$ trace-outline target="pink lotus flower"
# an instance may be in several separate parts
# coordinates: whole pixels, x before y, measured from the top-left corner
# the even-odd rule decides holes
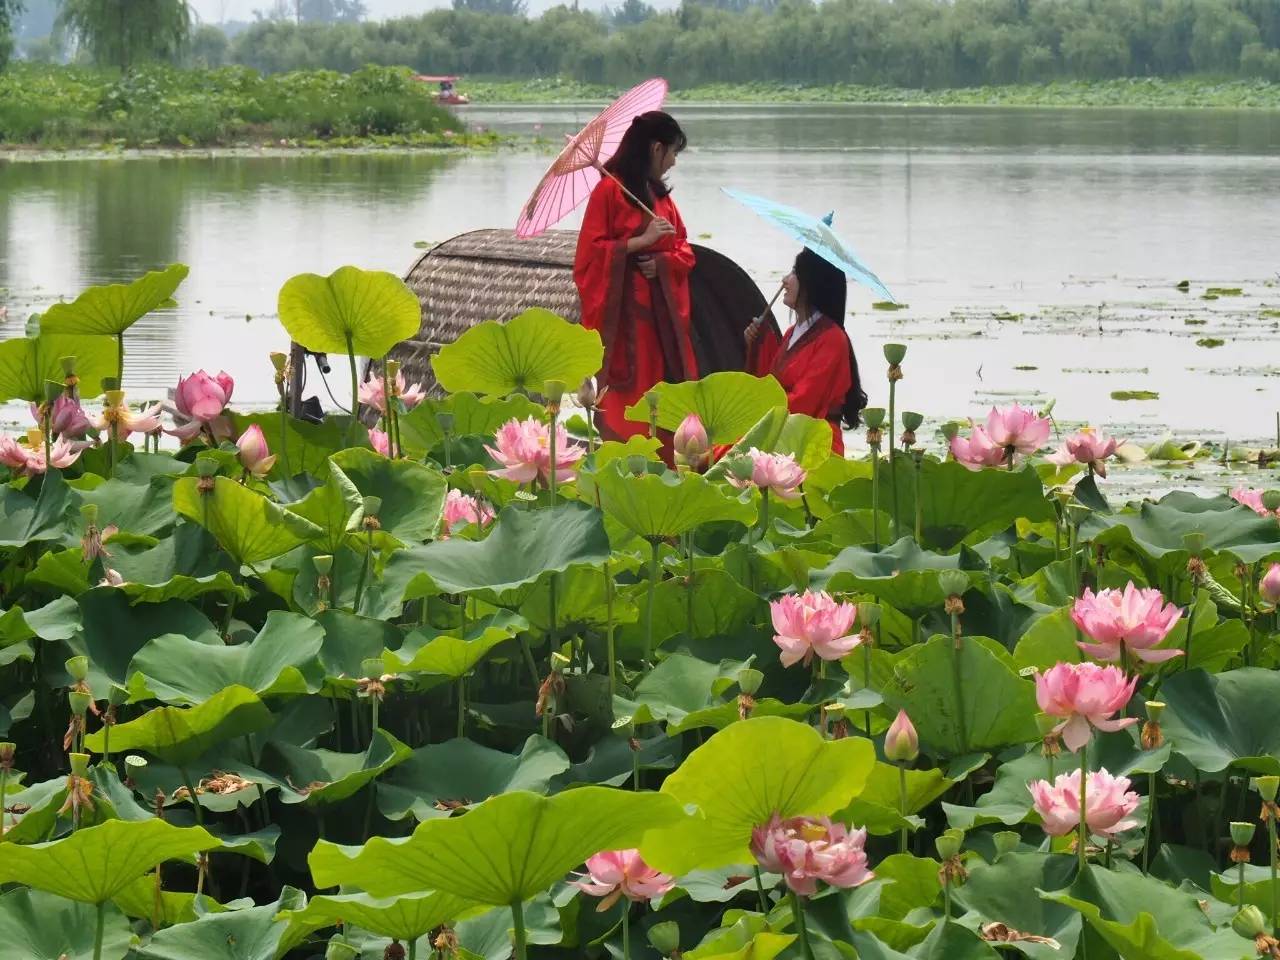
[[[259,425],[254,424],[244,432],[237,443],[239,461],[248,472],[257,477],[265,477],[271,470],[276,460],[276,456],[270,454],[266,439]]]
[[[385,377],[372,377],[358,387],[358,398],[360,402],[375,409],[381,414],[385,416],[387,412]],[[406,409],[412,409],[422,402],[426,395],[420,383],[407,388],[403,372],[397,372],[394,382],[394,396],[400,398]]]
[[[763,491],[767,490],[783,500],[793,500],[801,496],[798,488],[805,479],[806,473],[796,462],[792,455],[779,453],[766,453],[752,447],[748,454],[752,464],[752,472],[749,479],[740,479],[731,473],[728,477],[730,483],[739,488],[755,487]]]
[[[494,513],[489,506],[477,498],[463,493],[456,489],[450,489],[447,494],[443,512],[443,530],[442,539],[447,538],[451,530],[458,524],[474,524],[481,527],[494,518]]]
[[[709,437],[701,420],[696,413],[689,413],[675,432],[673,438],[673,449],[677,463],[698,469],[706,463],[710,449]]]
[[[1280,518],[1280,510],[1272,511],[1267,509],[1262,500],[1264,491],[1260,489],[1252,489],[1241,486],[1232,490],[1230,496],[1240,504],[1251,509],[1260,516]]]
[[[207,424],[221,415],[233,393],[234,381],[224,370],[215,377],[211,376],[203,369],[180,379],[173,397],[177,411],[185,418]]]
[[[369,440],[372,447],[375,451],[385,457],[390,457],[390,446],[388,434],[384,431],[376,429],[369,429]]]
[[[845,656],[861,643],[861,635],[852,632],[857,610],[854,604],[837,602],[825,592],[814,593],[807,591],[803,594],[788,594],[771,603],[771,617],[776,634],[773,640],[781,650],[780,661],[785,668],[802,661],[807,666],[815,654],[822,660],[833,661]]]
[[[1258,586],[1259,594],[1264,601],[1274,606],[1280,603],[1280,563],[1273,563],[1260,580]]]
[[[109,398],[104,404],[101,415],[92,421],[92,425],[99,430],[109,431],[114,423],[116,438],[121,441],[127,439],[132,433],[151,434],[161,430],[161,404],[156,404],[137,411],[132,410],[125,401],[122,393],[116,393],[116,402],[112,403]]]
[[[970,438],[964,438],[958,435],[952,438],[949,447],[955,460],[974,472],[984,467],[997,467],[1005,464],[1007,460],[1005,449],[994,443],[983,426],[973,425]]]
[[[1087,465],[1102,477],[1106,476],[1105,460],[1115,454],[1118,444],[1117,439],[1096,431],[1090,427],[1086,427],[1065,439],[1056,452],[1045,459],[1058,466],[1066,466],[1072,463],[1079,463]]]
[[[753,828],[751,850],[764,870],[782,875],[788,887],[802,896],[812,896],[817,890],[817,882],[821,880],[831,886],[845,888],[855,887],[873,878],[874,874],[867,869],[867,859],[864,849],[867,834],[865,828],[850,832],[844,824],[831,822],[829,818],[794,817],[784,821],[775,813],[768,823]]]
[[[49,426],[50,432],[56,436],[65,436],[73,440],[82,440],[93,425],[77,399],[64,394],[58,396],[53,405]],[[42,405],[31,404],[30,408],[33,419],[43,430],[44,426]]]
[[[8,468],[12,471],[19,472],[25,469],[27,462],[28,450],[17,442],[11,435],[0,435],[0,464]]]
[[[900,709],[899,713],[887,731],[884,744],[884,754],[886,759],[892,762],[907,763],[914,761],[919,754],[919,738],[916,730],[905,710]]]
[[[43,436],[39,430],[31,430],[28,435],[28,446],[23,446],[8,436],[0,436],[0,463],[18,474],[29,476],[45,474],[47,467]],[[49,453],[53,468],[64,469],[74,464],[82,451],[89,444],[60,437],[51,446]]]
[[[1088,743],[1091,735],[1090,726],[1109,732],[1123,729],[1138,722],[1138,718],[1108,719],[1127,704],[1137,685],[1138,677],[1127,680],[1122,670],[1114,666],[1102,666],[1087,662],[1078,664],[1059,663],[1046,672],[1036,674],[1036,693],[1038,705],[1043,713],[1063,720],[1052,729],[1059,734],[1070,751],[1075,752]]]
[[[1174,627],[1182,611],[1172,604],[1166,604],[1158,589],[1139,589],[1130,581],[1123,590],[1105,589],[1095,594],[1089,587],[1074,603],[1071,613],[1072,620],[1094,643],[1078,643],[1084,652],[1097,659],[1107,661],[1120,661],[1125,650],[1144,662],[1162,662],[1182,654],[1179,649],[1154,649]]]
[[[1109,838],[1139,825],[1137,820],[1127,818],[1139,805],[1139,795],[1130,790],[1130,779],[1123,777],[1114,777],[1103,768],[1088,774],[1085,799],[1086,807],[1085,820],[1089,832]],[[1043,779],[1028,784],[1037,813],[1042,817],[1044,831],[1051,836],[1065,836],[1078,828],[1080,820],[1080,769],[1059,775],[1052,784]]]
[[[604,898],[597,908],[598,913],[607,910],[623,896],[632,901],[649,901],[662,896],[674,887],[674,878],[653,869],[645,863],[636,848],[598,853],[586,861],[587,874],[585,879],[574,884],[588,895]]]
[[[532,417],[521,421],[514,418],[501,426],[495,437],[496,448],[486,445],[485,449],[503,467],[489,473],[524,485],[539,478],[548,483],[551,471],[550,450],[550,434],[548,426]],[[579,444],[570,442],[567,433],[561,424],[556,425],[556,474],[558,482],[570,482],[576,477],[573,468],[587,451]]]
[[[1004,408],[992,408],[986,419],[986,431],[993,443],[1000,447],[1027,455],[1034,453],[1047,442],[1051,428],[1049,419],[1037,416],[1031,409],[1015,404]]]

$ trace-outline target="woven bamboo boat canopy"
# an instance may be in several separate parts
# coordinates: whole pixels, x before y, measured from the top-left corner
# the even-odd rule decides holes
[[[574,322],[580,321],[580,303],[572,272],[578,232],[556,229],[532,239],[520,240],[512,230],[488,229],[464,233],[436,246],[419,258],[404,278],[421,304],[422,320],[418,335],[394,348],[389,358],[400,361],[407,383],[422,383],[433,396],[438,392],[430,364],[430,357],[474,326],[487,320],[507,321],[530,307],[544,307]],[[748,322],[763,311],[767,302],[745,271],[732,260],[706,246],[694,245],[697,262],[690,279],[694,343],[702,373],[743,368],[744,358],[743,330]]]

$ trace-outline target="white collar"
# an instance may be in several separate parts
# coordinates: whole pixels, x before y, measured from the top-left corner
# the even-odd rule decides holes
[[[792,327],[787,340],[787,347],[793,346],[808,330],[814,326],[821,316],[820,311],[813,311],[807,319],[797,321]]]

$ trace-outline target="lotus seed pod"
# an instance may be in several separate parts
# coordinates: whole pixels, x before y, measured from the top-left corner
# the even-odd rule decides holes
[[[1060,721],[1058,718],[1044,713],[1037,713],[1035,719],[1038,730],[1042,738],[1050,736],[1054,731]]]
[[[88,754],[78,753],[73,753],[69,756],[72,774],[82,778],[87,777],[88,773],[90,758]]]
[[[1229,826],[1231,839],[1236,846],[1246,846],[1251,843],[1256,827],[1255,823],[1241,822],[1231,822]]]
[[[865,423],[869,429],[878,430],[884,426],[886,416],[886,412],[884,408],[873,408],[867,407],[862,412],[862,416]]]
[[[379,658],[367,658],[362,660],[360,669],[362,677],[373,678],[381,676],[383,669],[383,661]]]
[[[455,415],[450,412],[440,412],[436,414],[436,420],[443,434],[446,436],[452,435],[455,424]]]
[[[207,479],[216,476],[220,467],[218,462],[212,458],[208,457],[198,457],[194,465],[198,476]]]
[[[941,859],[948,860],[958,855],[961,849],[964,835],[962,831],[950,829],[935,839],[935,847]]]
[[[332,555],[318,555],[313,558],[313,565],[318,575],[323,576],[327,576],[331,573],[334,559]]]
[[[887,362],[893,365],[900,365],[905,358],[907,350],[906,345],[889,343],[883,346],[883,350],[884,356]]]
[[[1266,935],[1268,927],[1265,917],[1257,906],[1250,904],[1236,914],[1231,923],[1233,930],[1242,937],[1252,940],[1261,935]]]
[[[1018,833],[1011,831],[998,831],[992,837],[994,844],[997,858],[1013,852],[1020,846],[1021,839]]]
[[[140,771],[146,768],[148,764],[147,758],[137,755],[131,754],[126,756],[124,762],[131,775]]]
[[[565,382],[558,380],[548,380],[544,382],[543,394],[548,404],[555,405],[559,405],[567,388]]]
[[[871,602],[862,602],[857,605],[857,622],[861,624],[865,627],[874,627],[879,621],[881,616],[882,610],[879,604]]]
[[[923,422],[923,415],[915,412],[908,411],[904,411],[901,417],[903,426],[905,430],[913,432],[919,428]]]
[[[738,684],[741,691],[749,695],[754,695],[759,689],[764,679],[764,675],[761,671],[751,668],[747,668],[740,671],[738,675]]]
[[[1268,490],[1263,492],[1261,499],[1263,505],[1267,510],[1274,511],[1280,510],[1280,490]]]
[[[1266,802],[1275,802],[1278,790],[1280,790],[1280,776],[1269,775],[1255,778],[1254,783],[1255,787]]]
[[[75,682],[82,682],[86,680],[88,675],[89,663],[88,656],[75,656],[66,660],[64,665],[66,670]]]
[[[943,436],[949,444],[958,434],[963,424],[956,421],[947,421],[941,425],[941,431]]]
[[[679,950],[680,942],[680,931],[679,924],[674,921],[666,921],[654,925],[648,929],[647,936],[650,944],[664,957],[671,957]]]
[[[1145,701],[1145,708],[1148,720],[1154,723],[1159,723],[1166,706],[1165,702],[1155,701]]]
[[[957,570],[947,570],[939,574],[938,582],[944,594],[948,596],[962,596],[970,585],[969,578],[963,573]]]
[[[383,502],[381,497],[373,496],[368,496],[363,499],[363,511],[365,516],[378,516]]]

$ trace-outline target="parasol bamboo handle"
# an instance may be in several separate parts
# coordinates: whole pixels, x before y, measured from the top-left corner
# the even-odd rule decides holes
[[[764,311],[758,316],[753,319],[751,325],[758,327],[762,325],[766,316],[771,310],[778,297],[784,292],[784,287],[780,284],[778,289],[768,303]]]
[[[627,197],[653,219],[658,219],[657,214],[652,211],[649,207],[638,198],[613,174],[609,171],[601,164],[597,162],[595,165],[597,170],[604,176],[606,176],[613,180]]]

